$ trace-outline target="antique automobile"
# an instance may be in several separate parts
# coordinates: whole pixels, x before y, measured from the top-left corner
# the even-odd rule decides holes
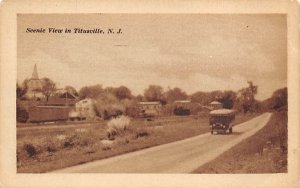
[[[219,110],[214,110],[209,113],[209,122],[211,129],[211,134],[215,133],[213,132],[222,133],[232,133],[232,127],[233,127],[232,123],[235,118],[235,112],[234,110],[226,109],[217,109]]]

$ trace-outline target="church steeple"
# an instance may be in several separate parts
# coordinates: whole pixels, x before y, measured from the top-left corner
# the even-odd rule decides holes
[[[30,79],[39,79],[38,76],[37,67],[35,63],[34,68],[32,75],[32,78]]]
[[[42,98],[43,96],[42,92],[41,92],[43,85],[42,86],[42,81],[39,79],[38,74],[37,67],[35,63],[33,71],[32,76],[28,81],[27,84],[27,88],[26,97],[30,99],[35,98],[35,97]]]

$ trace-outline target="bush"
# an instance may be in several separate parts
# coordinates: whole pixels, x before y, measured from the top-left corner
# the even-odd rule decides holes
[[[37,153],[37,149],[31,144],[24,144],[23,148],[26,152],[29,157],[32,157],[36,155]]]
[[[110,120],[107,124],[107,135],[109,139],[113,139],[117,136],[124,135],[125,131],[128,130],[130,123],[130,118],[122,115],[116,118]]]
[[[150,135],[148,131],[144,129],[139,129],[141,130],[137,130],[135,134],[135,137],[138,138],[142,137],[146,137]]]
[[[75,133],[66,137],[63,142],[63,147],[66,148],[75,146],[86,146],[94,144],[95,141],[93,140],[92,135],[89,134],[91,133]]]
[[[173,115],[173,111],[175,107],[175,105],[173,104],[166,104],[162,109],[162,113],[161,111],[162,115],[166,116]]]
[[[24,123],[28,120],[29,116],[27,111],[23,108],[19,107],[18,106],[16,110],[17,117],[17,121],[20,122]]]
[[[63,143],[63,147],[66,148],[74,146],[77,139],[77,135],[75,134],[73,134],[68,136],[64,139]]]
[[[111,149],[113,144],[114,144],[114,142],[109,140],[102,140],[101,142],[102,146],[102,150],[110,150]]]
[[[107,93],[103,93],[96,98],[96,102],[95,106],[97,114],[101,114],[101,117],[106,120],[119,115],[123,114],[124,110],[124,107],[113,94]]]
[[[45,139],[44,137],[43,144],[43,148],[45,148],[47,152],[52,153],[58,150],[59,146],[58,141],[56,138],[50,137],[46,137]]]
[[[288,101],[287,102],[288,96],[287,89],[286,87],[275,91],[272,96],[270,100],[270,102],[269,107],[273,110],[281,111],[283,109],[287,109]]]
[[[121,101],[125,109],[125,113],[127,116],[134,117],[138,117],[139,115],[140,110],[138,106],[139,106],[137,101],[133,100],[126,99]]]

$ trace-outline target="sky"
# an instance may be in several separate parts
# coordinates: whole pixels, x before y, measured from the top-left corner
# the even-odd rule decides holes
[[[58,88],[70,85],[78,89],[84,86],[100,84],[104,87],[110,86],[115,87],[123,85],[129,88],[135,95],[142,94],[147,87],[152,84],[161,86],[165,89],[179,87],[189,94],[199,91],[228,90],[236,91],[247,86],[247,81],[252,81],[258,88],[257,99],[262,100],[270,97],[275,90],[287,86],[287,39],[286,16],[279,14],[130,14],[18,14],[17,50],[17,77],[19,84],[26,78],[30,78],[35,64],[37,65],[39,77],[48,77],[58,84]],[[110,28],[116,30],[121,28],[122,34],[107,34],[43,33],[26,33],[27,28],[37,29],[45,28],[47,32],[49,27],[58,29],[73,28],[93,29],[99,28],[105,31]]]

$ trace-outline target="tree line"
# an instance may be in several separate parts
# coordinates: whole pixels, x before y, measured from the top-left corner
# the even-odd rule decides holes
[[[173,103],[177,100],[190,100],[192,104],[191,107],[192,113],[196,114],[203,109],[198,105],[208,106],[213,101],[217,101],[223,104],[223,108],[234,109],[240,112],[246,113],[251,112],[261,112],[269,110],[277,110],[287,106],[287,88],[283,88],[275,91],[271,97],[263,101],[258,101],[255,97],[258,91],[258,86],[253,83],[254,82],[249,81],[248,86],[237,91],[228,90],[223,92],[219,90],[207,92],[199,91],[189,95],[179,87],[165,89],[158,85],[149,85],[149,87],[145,89],[143,94],[133,95],[129,88],[125,86],[113,87],[104,87],[99,84],[88,86],[84,86],[77,91],[73,86],[66,86],[64,89],[81,99],[90,98],[96,101],[95,108],[97,112],[100,116],[108,116],[112,113],[121,112],[131,116],[136,116],[139,110],[138,107],[138,102],[145,101],[159,101],[164,107],[164,114],[172,114],[174,106]],[[44,95],[47,101],[51,95],[54,95],[57,88],[56,84],[48,78],[42,78],[42,87],[40,90]],[[17,84],[17,99],[23,99],[28,88],[27,84],[28,80],[25,80],[22,85]]]

